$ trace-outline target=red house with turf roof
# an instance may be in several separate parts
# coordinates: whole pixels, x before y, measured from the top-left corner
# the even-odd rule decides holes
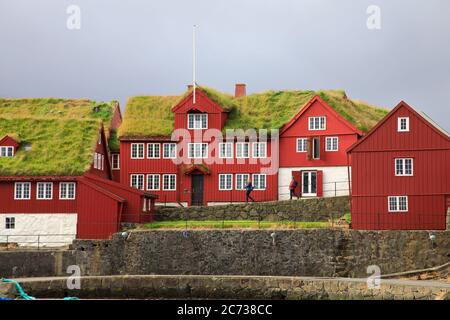
[[[352,146],[348,151],[352,160],[352,173],[351,204],[352,225],[353,229],[378,229],[441,230],[446,229],[446,215],[450,206],[450,139],[449,134],[426,115],[414,109],[406,103],[402,101],[364,137]]]
[[[117,129],[121,122],[118,103],[97,104],[87,100],[63,99],[0,99],[0,242],[17,243],[21,245],[59,246],[70,243],[74,238],[83,239],[106,239],[119,230],[122,222],[143,222],[151,220],[156,195],[127,187],[113,180],[108,143],[111,138],[111,132]]]

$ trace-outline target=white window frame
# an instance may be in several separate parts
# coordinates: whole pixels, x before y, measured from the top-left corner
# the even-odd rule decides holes
[[[391,213],[400,212],[408,212],[409,208],[409,205],[408,196],[388,196],[388,212],[393,212]],[[406,199],[405,203],[406,207],[406,209],[402,210],[400,208],[400,199],[402,198]],[[395,208],[391,208],[391,200],[395,200],[393,204],[395,204]]]
[[[112,155],[111,162],[112,170],[120,170],[120,154],[117,153],[113,153]],[[115,162],[116,160],[116,164]]]
[[[5,229],[8,230],[14,230],[16,225],[15,217],[5,217]]]
[[[240,174],[236,174],[235,181],[235,189],[238,190],[245,190],[245,188],[249,179],[250,179],[250,174],[242,173],[238,173]],[[239,184],[239,179],[241,183],[241,185],[239,185]],[[238,178],[239,176],[240,178],[240,179]]]
[[[306,138],[297,138],[296,141],[296,152],[299,153],[303,153],[307,152],[307,147],[308,139]],[[298,147],[301,146],[301,148]]]
[[[267,186],[267,174],[252,174],[252,181],[254,188],[254,190],[266,190]],[[260,185],[260,177],[263,176],[264,176],[264,188],[261,188]],[[257,177],[259,178],[256,178]]]
[[[412,158],[395,158],[395,162],[394,166],[395,176],[413,176],[414,174],[414,159]],[[411,162],[411,173],[409,174],[406,173],[406,164],[407,160],[410,160]],[[400,164],[401,172],[398,172],[398,161]]]
[[[31,198],[32,187],[31,186],[31,182],[15,182],[14,193],[14,200],[30,200]],[[17,189],[18,185],[22,185],[20,197],[17,197]],[[25,195],[25,194],[23,186],[26,185],[28,186],[28,197],[23,196]]]
[[[325,151],[330,152],[335,152],[339,151],[339,137],[326,137],[325,142]],[[329,140],[330,142],[331,140],[330,144],[331,148],[328,147]],[[336,145],[334,145],[334,143],[336,140]],[[337,148],[334,148],[335,147]]]
[[[39,200],[52,200],[53,198],[53,183],[51,182],[37,182],[36,187],[36,199]],[[39,193],[41,186],[42,188],[43,195],[42,197]],[[50,195],[48,198],[48,187],[50,190]]]
[[[146,155],[147,159],[160,159],[161,153],[161,144],[159,143],[147,143]],[[152,156],[150,156],[150,151],[152,151]]]
[[[314,116],[312,117],[308,117],[308,130],[313,131],[322,130],[326,130],[326,116]],[[318,119],[318,123],[317,124],[316,119]],[[315,125],[319,124],[318,125],[318,126]],[[323,118],[323,122],[322,120]]]
[[[253,158],[266,158],[267,156],[267,143],[265,142],[253,142],[252,145],[252,154]]]
[[[74,182],[60,182],[59,185],[59,199],[62,200],[75,200],[76,198],[76,183]],[[74,196],[70,197],[69,189],[69,186],[73,186],[73,195]],[[65,191],[63,194],[63,184],[65,187]]]
[[[15,149],[13,146],[1,146],[0,149],[0,157],[14,157]]]
[[[187,118],[188,124],[188,129],[195,130],[209,129],[208,128],[208,114],[206,113],[188,113],[188,120]]]
[[[226,159],[232,159],[233,157],[234,142],[225,142],[223,143],[219,143],[219,158]]]
[[[146,179],[147,179],[146,184],[146,190],[148,190],[155,191],[160,190],[161,179],[161,175],[159,174],[147,174]],[[149,182],[152,181],[152,183],[151,188]],[[156,177],[156,181],[155,179]]]
[[[175,191],[176,189],[176,185],[177,175],[175,174],[163,174],[162,179],[162,186],[164,191]],[[174,177],[173,181],[174,183],[174,187],[172,188],[170,187],[171,183],[171,177]],[[168,188],[166,188],[165,184],[165,180],[167,176],[168,178]]]
[[[219,191],[228,191],[233,189],[233,174],[219,174],[219,180],[218,178],[219,184]],[[223,185],[222,183],[223,181]]]
[[[130,187],[140,190],[144,190],[145,186],[145,175],[143,174],[130,174]],[[140,182],[140,178],[142,178],[142,188],[139,188]],[[134,176],[136,179],[136,186],[134,186],[133,180]]]
[[[144,159],[145,157],[145,150],[144,143],[133,143],[132,142],[130,151],[131,153],[131,159]],[[134,151],[134,147],[136,147],[136,153],[137,154],[133,155]],[[142,153],[142,156],[139,155]]]
[[[208,157],[208,143],[188,143],[188,158],[191,159],[204,159]],[[197,154],[200,154],[200,156],[197,156]],[[205,148],[202,147],[206,146],[205,147]],[[193,147],[192,149],[190,148]],[[198,149],[199,147],[199,151]],[[193,155],[192,153],[193,151]]]
[[[250,143],[248,142],[237,142],[236,145],[236,158],[239,159],[246,159],[250,157]],[[248,146],[247,147],[247,151],[245,155],[244,153],[244,145]],[[241,148],[239,151],[239,147],[241,146]],[[240,151],[242,152],[239,152]]]
[[[398,117],[398,124],[397,128],[398,132],[409,132],[410,130],[409,121],[409,117]],[[403,130],[402,125],[402,120],[405,120],[405,127]]]
[[[177,144],[175,143],[164,143],[163,146],[163,159],[176,159],[177,155]],[[168,149],[168,156],[166,156],[166,152]],[[173,150],[173,155],[172,153]]]

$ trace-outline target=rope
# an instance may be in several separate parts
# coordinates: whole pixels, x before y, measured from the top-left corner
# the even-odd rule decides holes
[[[19,283],[15,280],[3,278],[1,278],[1,282],[9,283],[13,283],[15,286],[20,295],[21,298],[25,300],[37,300],[36,298],[28,295],[23,289]],[[78,298],[74,297],[67,297],[62,300],[78,300]],[[11,300],[13,299],[5,298],[0,298],[0,300]]]

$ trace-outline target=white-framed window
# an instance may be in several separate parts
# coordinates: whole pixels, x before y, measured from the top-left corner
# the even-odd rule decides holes
[[[133,189],[134,188],[141,190],[144,190],[144,174],[131,174],[130,177],[130,185]]]
[[[120,168],[120,154],[115,153],[113,154],[112,155],[112,170],[119,170]]]
[[[208,114],[204,113],[191,113],[189,114],[188,115],[188,129],[207,129],[208,127]]]
[[[309,117],[308,120],[308,129],[311,130],[325,130],[326,128],[326,117],[324,116],[319,116],[317,117]]]
[[[296,143],[296,152],[307,152],[307,138],[297,138]]]
[[[398,120],[398,132],[409,132],[409,117],[399,117]]]
[[[6,217],[5,220],[5,229],[15,229],[15,217]]]
[[[408,197],[406,196],[389,196],[388,199],[388,211],[391,212],[407,212],[408,210]]]
[[[219,143],[219,158],[233,158],[233,143],[231,142],[228,142],[224,143]]]
[[[396,158],[395,161],[395,175],[398,176],[413,176],[413,159],[411,158]]]
[[[160,174],[147,174],[147,190],[160,190]]]
[[[131,146],[131,159],[144,159],[144,143],[132,143]]]
[[[267,152],[267,146],[266,142],[253,142],[252,146],[253,154],[253,158],[266,158]]]
[[[59,187],[59,199],[64,200],[74,200],[76,196],[76,183],[74,182],[60,182]]]
[[[150,159],[159,159],[160,157],[160,144],[158,143],[148,143],[147,146],[147,158]]]
[[[200,159],[201,158],[207,158],[208,152],[208,144],[206,143],[188,143],[188,158]]]
[[[13,157],[14,155],[14,147],[10,146],[1,146],[0,149],[0,157]]]
[[[250,179],[250,175],[248,174],[236,174],[236,190],[244,190],[246,186],[249,179]]]
[[[247,142],[237,142],[236,145],[236,158],[249,158],[250,152],[250,144]]]
[[[19,200],[29,200],[31,196],[31,183],[29,182],[16,182],[15,184],[14,199]]]
[[[176,174],[164,174],[163,177],[163,190],[171,191],[176,190]]]
[[[266,174],[254,174],[252,175],[253,185],[255,190],[265,190],[266,188]]]
[[[53,195],[53,183],[51,182],[38,182],[37,185],[37,189],[36,198],[39,200],[51,200]]]
[[[175,143],[164,143],[163,146],[163,158],[166,159],[175,159],[177,155],[177,144]]]
[[[93,167],[98,170],[104,170],[104,155],[96,152],[94,154],[94,160]]]
[[[232,190],[233,182],[232,184],[232,179],[233,175],[231,174],[219,174],[219,190]]]
[[[326,137],[326,151],[338,151],[339,140],[338,137]]]
[[[99,155],[101,156],[101,165],[100,170],[102,170],[103,172],[104,168],[104,155],[103,154]]]

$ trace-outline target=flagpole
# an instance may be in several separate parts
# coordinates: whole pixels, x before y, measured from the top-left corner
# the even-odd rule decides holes
[[[193,104],[197,103],[196,102],[196,27],[198,26],[194,25],[193,26]]]

